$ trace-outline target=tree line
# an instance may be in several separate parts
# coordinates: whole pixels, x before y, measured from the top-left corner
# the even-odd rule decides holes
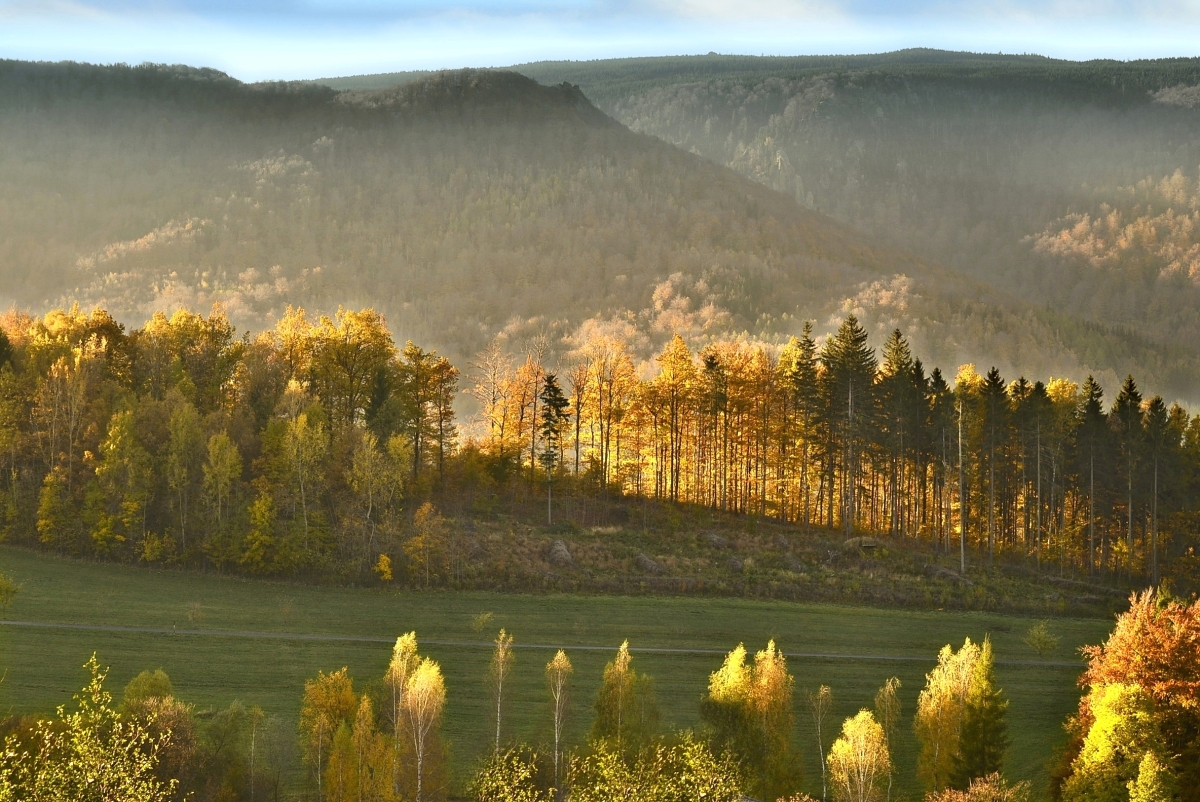
[[[577,683],[569,655],[559,648],[544,667],[546,737],[540,745],[516,740],[508,721],[508,685],[516,665],[513,636],[502,629],[496,638],[487,681],[490,713],[477,724],[495,735],[468,781],[453,784],[446,768],[449,746],[440,734],[447,693],[440,665],[421,653],[415,632],[398,637],[382,677],[357,692],[347,668],[320,673],[305,683],[297,736],[280,731],[277,718],[235,704],[204,721],[176,697],[165,673],[144,671],[127,686],[120,706],[114,706],[97,659],[89,660],[90,680],[71,711],[60,707],[56,719],[10,719],[0,769],[0,800],[144,801],[281,798],[281,766],[289,741],[300,747],[311,797],[326,802],[434,802],[449,796],[487,802],[550,802],[554,800],[740,800],[746,798],[816,802],[802,791],[801,749],[794,739],[795,684],[782,651],[772,642],[752,656],[740,643],[710,675],[696,729],[663,731],[652,678],[638,672],[627,640],[605,666],[592,701],[592,724],[584,743],[570,744],[567,737]],[[1055,759],[1050,795],[1055,802],[1189,802],[1197,798],[1197,712],[1200,606],[1150,591],[1134,597],[1105,644],[1084,650],[1090,662],[1080,681],[1088,690],[1067,725],[1071,740]],[[943,647],[920,695],[911,725],[920,744],[916,770],[928,802],[1024,802],[1030,786],[1004,779],[1008,703],[995,680],[991,641]],[[821,770],[820,799],[835,802],[890,802],[897,765],[892,744],[906,718],[898,697],[899,680],[891,678],[879,689],[872,704],[837,724],[828,720],[834,694],[827,685],[807,694],[800,712],[811,716]]]
[[[780,349],[745,341],[716,341],[695,352],[677,335],[651,363],[637,365],[627,342],[596,334],[553,362],[544,341],[535,341],[519,359],[495,342],[468,367],[467,387],[480,412],[463,435],[455,409],[463,376],[447,359],[413,344],[398,347],[380,315],[369,309],[310,319],[302,309],[290,309],[271,330],[239,338],[219,307],[207,317],[181,310],[128,333],[105,312],[56,311],[38,319],[11,313],[0,338],[0,451],[4,456],[0,525],[5,537],[62,552],[158,563],[202,564],[254,574],[316,573],[428,584],[461,576],[467,555],[437,505],[452,497],[486,514],[500,497],[544,498],[548,524],[570,516],[580,495],[658,499],[852,533],[876,533],[936,545],[961,562],[1004,555],[1135,584],[1169,578],[1188,588],[1196,584],[1195,523],[1200,502],[1200,419],[1156,396],[1148,399],[1130,376],[1109,406],[1098,382],[1011,380],[963,365],[951,383],[938,367],[928,371],[896,330],[877,353],[853,315],[819,343],[809,326]]]

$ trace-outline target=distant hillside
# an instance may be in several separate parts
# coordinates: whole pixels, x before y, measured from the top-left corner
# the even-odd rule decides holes
[[[543,333],[562,352],[591,332],[617,330],[647,356],[675,330],[697,343],[737,333],[778,343],[813,318],[820,334],[853,310],[878,332],[900,325],[930,360],[949,367],[968,360],[1041,375],[1136,369],[1152,389],[1191,391],[1191,384],[1162,386],[1171,376],[1200,376],[1193,353],[1013,300],[1007,294],[872,241],[758,182],[653,138],[631,132],[596,109],[574,85],[541,86],[513,73],[481,71],[440,73],[385,90],[341,92],[315,84],[242,84],[219,72],[179,67],[101,67],[0,62],[0,303],[36,308],[73,302],[102,305],[138,325],[155,309],[225,304],[236,324],[257,327],[274,320],[289,303],[329,312],[339,305],[374,305],[386,314],[394,331],[463,361],[499,334],[514,344]]]
[[[1077,342],[1090,366],[1126,370],[1128,341],[1139,338],[1158,353],[1200,350],[1200,222],[1193,188],[1200,163],[1200,59],[1071,62],[1032,56],[1003,56],[914,50],[870,56],[787,58],[720,56],[528,64],[513,68],[545,83],[571,81],[607,112],[636,131],[652,134],[735,170],[880,239],[1113,335],[1107,345]],[[1177,361],[1161,378],[1170,391],[1196,398],[1191,371]],[[1110,229],[1105,240],[1092,243],[1104,256],[1088,255],[1073,244],[1050,248],[1048,238],[1096,237],[1094,222]],[[1162,184],[1182,188],[1148,201],[1144,187]]]

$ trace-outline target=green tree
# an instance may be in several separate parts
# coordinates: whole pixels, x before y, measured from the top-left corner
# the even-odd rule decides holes
[[[708,727],[713,746],[717,751],[728,751],[735,755],[747,772],[749,791],[759,798],[774,799],[787,796],[800,784],[799,760],[791,745],[791,733],[794,722],[792,706],[793,680],[787,669],[785,659],[772,640],[764,650],[757,653],[752,664],[747,664],[745,648],[741,645],[728,654],[722,668],[710,676],[709,690],[701,706],[701,717]]]
[[[1175,798],[1175,781],[1170,769],[1154,751],[1147,751],[1140,762],[1137,777],[1128,782],[1129,802],[1169,802]]]
[[[475,773],[470,785],[470,797],[478,802],[541,802],[555,798],[552,794],[539,788],[537,781],[539,756],[534,752],[517,747],[503,752],[496,752],[485,758]]]
[[[248,510],[249,524],[239,562],[246,570],[256,574],[267,574],[273,570],[276,544],[276,526],[277,514],[273,495],[268,492],[260,492]]]
[[[156,775],[159,754],[170,744],[170,733],[153,736],[136,721],[123,718],[113,709],[111,695],[102,687],[107,675],[93,655],[86,665],[91,680],[75,698],[75,709],[71,712],[59,706],[56,719],[39,721],[36,727],[31,752],[21,748],[11,736],[0,759],[0,802],[61,802],[66,799],[81,802],[169,802],[177,789],[175,781],[162,782]]]
[[[12,578],[6,574],[0,572],[0,614],[6,613],[8,608],[22,587]]]
[[[91,536],[94,547],[100,554],[107,554],[121,544],[129,541],[140,542],[146,533],[147,507],[151,497],[153,470],[150,455],[138,440],[134,412],[127,410],[112,415],[107,434],[100,446],[101,459],[95,473],[100,493],[95,496]]]
[[[1092,687],[1088,698],[1092,721],[1062,789],[1063,802],[1129,802],[1132,788],[1141,787],[1148,792],[1159,782],[1165,782],[1165,772],[1155,771],[1156,777],[1147,775],[1142,783],[1140,778],[1141,768],[1146,755],[1153,752],[1156,763],[1162,764],[1163,742],[1152,699],[1136,685],[1114,684]]]
[[[841,518],[845,533],[850,534],[857,520],[857,491],[859,479],[859,463],[876,415],[875,386],[877,362],[874,350],[868,344],[868,334],[855,315],[849,315],[834,335],[827,340],[821,353],[820,360],[825,369],[823,374],[824,406],[828,416],[826,424],[830,439],[826,457],[826,472],[828,508],[827,523],[832,528],[834,524],[834,482],[840,478],[841,494]],[[835,477],[835,469],[840,465],[840,477]]]
[[[1083,485],[1081,491],[1087,497],[1088,571],[1092,574],[1096,569],[1096,546],[1095,527],[1097,515],[1096,508],[1096,495],[1103,489],[1104,475],[1099,476],[1101,483],[1097,488],[1097,469],[1103,470],[1108,451],[1108,429],[1107,418],[1103,410],[1103,391],[1093,377],[1089,376],[1083,385],[1077,432],[1077,471]]]
[[[1133,377],[1128,375],[1114,403],[1109,419],[1116,432],[1116,437],[1122,468],[1125,500],[1126,534],[1126,552],[1127,568],[1131,577],[1133,572],[1134,545],[1133,532],[1135,478],[1142,455],[1144,440],[1142,425],[1142,395]]]
[[[1010,743],[1007,731],[1006,715],[1008,704],[999,688],[995,684],[993,651],[990,638],[985,638],[974,665],[962,718],[958,747],[955,753],[950,778],[950,785],[960,790],[967,790],[973,780],[1001,771],[1004,757]]]
[[[287,422],[283,440],[283,447],[290,469],[291,476],[300,502],[303,523],[304,549],[308,551],[310,530],[309,513],[310,503],[314,502],[320,488],[319,480],[321,464],[327,453],[329,438],[323,423],[318,420],[312,422],[308,413],[303,412]]]
[[[242,471],[243,465],[241,456],[237,446],[225,432],[220,432],[209,437],[207,448],[207,458],[203,466],[204,486],[215,514],[217,531],[223,531],[224,520],[232,490]]]
[[[192,404],[184,400],[173,409],[168,425],[169,437],[166,472],[168,485],[175,494],[181,544],[181,550],[186,553],[188,517],[193,488],[198,478],[201,458],[202,434],[199,415]]]
[[[552,526],[552,488],[555,469],[561,461],[563,448],[562,439],[568,425],[570,416],[568,410],[570,403],[559,386],[555,373],[547,373],[544,377],[540,394],[541,408],[540,432],[542,441],[542,450],[538,457],[538,461],[546,472],[547,478],[547,524]]]
[[[633,666],[628,641],[624,641],[613,660],[606,664],[594,707],[596,715],[591,732],[591,741],[611,741],[619,752],[634,754],[658,733],[659,712],[652,681],[647,675],[637,673]]]

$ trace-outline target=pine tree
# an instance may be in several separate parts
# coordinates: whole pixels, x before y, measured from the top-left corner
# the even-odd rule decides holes
[[[1002,691],[995,686],[993,652],[990,638],[985,638],[975,663],[962,720],[958,748],[954,758],[950,778],[950,786],[966,791],[973,780],[1001,771],[1004,757],[1010,743],[1007,731],[1006,715],[1008,703],[1003,697]]]
[[[1103,461],[1106,451],[1107,418],[1103,410],[1103,390],[1093,377],[1089,376],[1083,385],[1078,427],[1078,464],[1077,471],[1084,485],[1081,489],[1088,499],[1088,572],[1093,573],[1096,568],[1096,549],[1095,526],[1096,521],[1097,467],[1103,468]]]
[[[874,384],[877,371],[877,362],[874,351],[868,344],[868,334],[854,315],[850,315],[840,326],[836,334],[827,340],[820,357],[824,368],[824,398],[830,436],[830,452],[826,457],[827,482],[832,489],[836,464],[840,461],[842,494],[841,515],[845,532],[850,533],[857,517],[858,466],[865,433],[870,431],[875,418],[875,401]],[[833,492],[828,493],[828,526],[833,526]]]
[[[547,474],[547,524],[552,526],[552,491],[554,472],[562,457],[562,437],[569,420],[569,402],[557,382],[556,374],[548,373],[544,376],[540,398],[542,406],[540,424],[542,443],[542,450],[537,459]]]
[[[1142,395],[1130,374],[1124,382],[1111,411],[1110,420],[1116,431],[1124,476],[1126,531],[1126,558],[1130,575],[1132,575],[1134,547],[1133,540],[1133,527],[1135,476],[1143,445],[1142,415]]]

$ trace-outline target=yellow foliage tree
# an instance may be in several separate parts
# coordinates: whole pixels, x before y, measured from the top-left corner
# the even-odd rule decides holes
[[[891,761],[884,729],[869,710],[861,710],[857,715],[846,720],[843,725],[841,737],[833,744],[827,759],[835,798],[839,802],[878,802],[883,796],[887,778],[891,771]]]
[[[347,668],[343,667],[337,671],[329,673],[319,672],[316,679],[306,681],[300,716],[300,728],[303,738],[306,759],[314,770],[318,786],[322,786],[325,768],[335,736],[340,726],[348,724],[357,711],[358,703]]]
[[[976,663],[980,656],[980,648],[968,639],[956,653],[948,644],[939,652],[937,665],[927,676],[926,686],[919,695],[914,727],[921,744],[921,750],[918,760],[918,775],[930,791],[940,791],[948,786],[958,752],[963,719]]]
[[[444,681],[439,665],[429,658],[423,658],[413,671],[406,682],[406,690],[403,704],[408,719],[413,741],[416,773],[415,802],[423,802],[431,797],[428,780],[431,760],[434,754],[434,748],[438,741],[438,731],[446,697]]]

